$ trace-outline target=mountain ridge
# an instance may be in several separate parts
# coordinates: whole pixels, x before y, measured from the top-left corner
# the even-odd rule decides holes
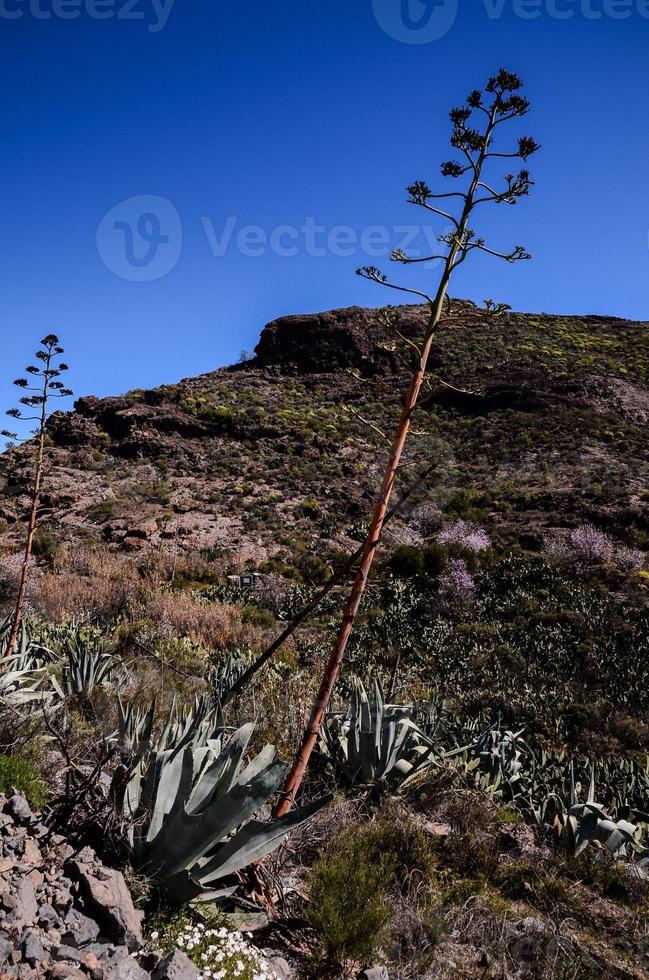
[[[315,537],[324,550],[349,543],[348,531],[370,508],[385,444],[397,419],[412,360],[412,347],[427,320],[425,305],[390,307],[399,332],[390,331],[380,310],[356,307],[278,318],[264,327],[253,359],[165,386],[100,399],[90,395],[77,400],[73,412],[54,415],[48,425],[50,467],[45,489],[47,533],[64,539],[81,535],[114,547],[161,546],[169,534],[186,549],[235,551],[252,538],[266,558],[277,549],[277,532]],[[443,493],[430,486],[422,492],[453,512],[478,513],[507,544],[538,545],[544,527],[591,521],[642,545],[649,530],[649,513],[643,496],[649,465],[643,430],[649,417],[649,324],[610,317],[512,313],[495,318],[467,301],[456,301],[440,327],[404,473],[419,461],[441,460]],[[0,546],[11,551],[20,541],[28,468],[23,449],[0,458]],[[318,501],[317,514],[305,514],[305,501]]]

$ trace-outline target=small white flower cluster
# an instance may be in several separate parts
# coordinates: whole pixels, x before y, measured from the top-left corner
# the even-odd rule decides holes
[[[199,967],[201,980],[276,980],[275,974],[264,961],[258,950],[248,942],[240,932],[231,932],[226,928],[210,929],[199,923],[193,926],[188,926],[175,938],[176,945]],[[152,934],[151,939],[157,938],[156,934]]]

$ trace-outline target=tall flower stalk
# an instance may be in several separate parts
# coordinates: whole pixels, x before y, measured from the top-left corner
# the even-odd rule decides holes
[[[20,378],[13,382],[19,388],[27,393],[20,398],[21,408],[10,409],[7,414],[17,420],[37,423],[32,434],[35,438],[33,480],[31,488],[27,532],[16,601],[9,635],[4,655],[10,656],[15,646],[21,622],[23,617],[29,577],[30,563],[37,526],[45,456],[46,423],[49,416],[52,400],[72,396],[72,391],[64,386],[59,378],[69,367],[59,359],[64,352],[56,335],[50,334],[45,337],[35,355],[39,365],[30,365],[26,370],[34,384],[26,378]],[[0,435],[14,441],[18,439],[17,433],[3,430]],[[33,410],[36,414],[24,414]]]
[[[290,809],[300,787],[321,728],[362,600],[385,521],[415,408],[420,395],[435,334],[441,319],[452,275],[474,251],[480,251],[513,263],[529,259],[529,253],[519,244],[507,253],[493,249],[472,230],[470,223],[475,211],[488,203],[513,205],[529,193],[532,182],[528,169],[521,169],[518,174],[505,173],[502,185],[495,187],[492,178],[484,179],[485,168],[493,159],[517,159],[525,161],[540,148],[535,140],[528,136],[520,137],[514,150],[503,152],[493,148],[497,127],[528,114],[529,101],[521,95],[522,81],[514,74],[503,69],[489,79],[484,89],[471,91],[464,106],[452,110],[450,114],[453,130],[450,142],[461,158],[443,163],[441,169],[443,177],[469,182],[464,190],[435,194],[425,181],[417,181],[408,188],[409,202],[446,220],[451,228],[438,239],[447,248],[440,254],[413,259],[400,249],[392,253],[392,261],[406,265],[442,260],[443,267],[436,293],[432,296],[425,292],[393,283],[374,266],[358,269],[359,275],[382,286],[420,297],[430,306],[430,314],[424,335],[417,349],[417,361],[393,443],[359,566],[334,647],[326,667],[304,735],[275,812],[278,817]],[[472,125],[475,118],[480,118],[481,124]]]

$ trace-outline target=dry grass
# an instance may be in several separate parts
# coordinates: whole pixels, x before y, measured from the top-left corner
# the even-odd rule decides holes
[[[39,593],[35,606],[38,613],[49,622],[66,623],[72,621],[86,623],[112,623],[124,617],[146,598],[148,586],[134,562],[100,548],[86,548],[76,549],[69,546],[61,549],[51,568],[41,572],[39,576]]]
[[[256,626],[243,624],[238,607],[205,602],[189,591],[175,591],[170,584],[173,578],[180,581],[213,580],[217,578],[217,568],[199,556],[184,555],[174,564],[169,555],[157,554],[138,559],[93,547],[77,549],[68,546],[61,549],[51,568],[40,572],[38,594],[34,603],[37,613],[48,621],[56,623],[74,622],[125,625],[146,624],[147,644],[153,646],[168,643],[171,638],[186,639],[207,650],[218,651],[260,645],[260,631]]]
[[[242,622],[240,610],[235,606],[208,603],[188,592],[158,591],[149,594],[143,611],[144,617],[151,620],[162,630],[180,638],[186,638],[207,650],[222,651],[248,647],[258,647],[260,638],[259,628]]]

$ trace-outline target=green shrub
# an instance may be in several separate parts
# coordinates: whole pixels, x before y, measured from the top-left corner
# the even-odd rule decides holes
[[[432,544],[425,549],[423,555],[424,573],[430,577],[436,577],[442,573],[448,564],[449,554],[448,550],[444,545],[436,544]]]
[[[27,761],[21,758],[13,757],[0,753],[0,793],[8,797],[15,789],[25,794],[29,802],[34,808],[38,809],[45,805],[48,796],[46,785]]]
[[[248,624],[270,629],[275,627],[276,620],[274,614],[269,609],[261,608],[251,605],[247,605],[242,608],[241,613],[242,622]]]
[[[322,951],[328,961],[341,965],[350,960],[368,964],[378,947],[390,916],[388,892],[395,870],[394,854],[382,850],[375,834],[360,827],[351,827],[340,835],[331,852],[320,857],[312,871],[309,886],[310,904],[308,910],[309,921],[319,935]]]
[[[50,564],[55,560],[60,547],[59,540],[52,532],[44,528],[40,528],[36,533],[34,537],[32,549],[33,555]]]
[[[391,567],[395,575],[402,577],[410,577],[421,575],[424,569],[424,555],[422,550],[411,546],[402,545],[396,548],[391,560]]]
[[[314,519],[320,514],[320,506],[318,501],[314,498],[307,498],[300,504],[300,510],[303,516]]]
[[[442,545],[433,544],[423,549],[402,545],[396,548],[390,563],[394,574],[400,577],[411,577],[423,575],[434,578],[441,574],[448,562],[448,549]]]

